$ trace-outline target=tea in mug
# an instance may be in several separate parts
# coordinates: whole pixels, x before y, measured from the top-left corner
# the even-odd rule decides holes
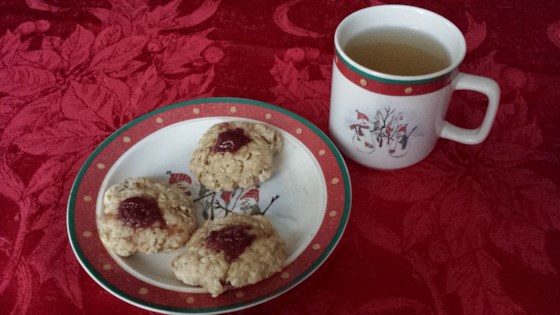
[[[437,72],[446,68],[450,65],[450,58],[448,53],[444,46],[433,37],[425,33],[413,29],[392,27],[385,27],[383,28],[377,28],[365,31],[350,39],[343,49],[350,59],[367,68],[379,72],[392,75],[411,76],[423,75]]]

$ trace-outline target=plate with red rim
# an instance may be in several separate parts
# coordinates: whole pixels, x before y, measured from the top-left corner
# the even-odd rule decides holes
[[[267,301],[298,285],[319,268],[332,252],[342,236],[350,214],[351,198],[350,178],[342,156],[330,139],[318,128],[300,116],[276,106],[253,100],[234,98],[207,98],[179,103],[159,109],[139,117],[118,130],[101,143],[86,161],[77,176],[70,193],[67,214],[67,227],[72,248],[79,262],[90,276],[105,289],[120,299],[144,309],[171,314],[211,314],[229,312],[247,308]],[[170,261],[185,250],[147,255],[138,253],[127,257],[120,257],[104,247],[99,238],[96,218],[101,215],[103,194],[110,186],[130,177],[142,176],[177,185],[194,199],[198,223],[202,224],[205,220],[234,213],[249,215],[260,214],[267,216],[286,243],[287,258],[282,270],[269,278],[250,286],[229,289],[216,299],[201,288],[188,286],[175,278],[170,268]],[[253,121],[270,125],[283,136],[284,148],[275,158],[275,172],[270,179],[254,187],[243,189],[239,188],[230,193],[209,191],[200,186],[188,169],[188,162],[202,134],[212,125],[229,121]]]

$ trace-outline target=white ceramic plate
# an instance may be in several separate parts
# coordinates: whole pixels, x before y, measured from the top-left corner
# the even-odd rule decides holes
[[[68,231],[72,247],[79,261],[92,278],[108,291],[125,301],[145,309],[161,312],[183,314],[204,314],[228,312],[250,307],[275,297],[300,283],[321,265],[333,250],[343,233],[350,211],[351,193],[349,176],[342,157],[330,140],[317,128],[299,116],[275,106],[251,100],[228,98],[211,98],[176,104],[147,114],[131,122],[113,134],[96,149],[79,172],[71,192],[68,208]],[[171,260],[183,251],[150,255],[136,254],[125,258],[117,256],[103,247],[97,231],[96,216],[101,214],[103,195],[107,188],[128,177],[147,176],[178,185],[194,198],[199,224],[212,217],[223,216],[229,211],[246,214],[257,211],[267,216],[286,242],[288,257],[284,269],[270,278],[251,286],[229,290],[217,298],[213,298],[201,288],[188,286],[177,280],[169,268]],[[232,193],[212,193],[202,190],[188,169],[188,163],[198,141],[204,132],[213,124],[232,120],[258,121],[271,125],[283,135],[284,148],[276,159],[276,171],[271,179],[253,188],[238,189]]]

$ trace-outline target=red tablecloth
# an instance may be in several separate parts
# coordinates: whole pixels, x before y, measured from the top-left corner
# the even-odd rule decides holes
[[[241,97],[268,102],[299,114],[327,132],[334,27],[346,16],[357,9],[395,1],[319,1],[123,0],[73,1],[14,0],[0,2],[0,314],[116,314],[149,313],[115,298],[94,282],[80,266],[69,244],[66,229],[66,208],[70,187],[81,165],[103,139],[135,117],[175,102],[213,96]],[[433,153],[423,162],[400,171],[370,170],[347,160],[353,191],[353,206],[346,232],[329,259],[302,284],[271,301],[243,311],[247,314],[500,314],[560,314],[560,107],[560,2],[553,0],[533,1],[457,0],[453,1],[404,1],[400,3],[421,6],[446,16],[460,28],[467,38],[468,52],[461,70],[494,78],[502,88],[502,100],[493,129],[484,144],[468,146],[441,139]],[[484,112],[485,98],[475,93],[460,92],[455,94],[447,119],[468,128],[476,126]]]

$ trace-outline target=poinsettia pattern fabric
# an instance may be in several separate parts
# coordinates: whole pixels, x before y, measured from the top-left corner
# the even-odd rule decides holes
[[[117,0],[77,1],[15,0],[0,2],[0,267],[0,314],[47,314],[148,313],[117,299],[97,285],[78,264],[66,237],[66,206],[71,185],[84,161],[105,138],[135,117],[176,102],[214,96],[243,97],[267,102],[297,113],[327,132],[334,30],[343,17],[360,8],[392,2],[375,0],[354,2],[307,0],[245,1],[201,0]],[[551,1],[539,3],[454,0],[450,2],[405,1],[440,13],[456,23],[467,39],[468,53],[461,70],[494,78],[502,87],[502,100],[493,130],[484,144],[468,146],[442,140],[427,160],[404,170],[386,172],[370,170],[347,160],[353,187],[353,206],[347,230],[335,252],[317,272],[299,286],[273,300],[242,312],[285,314],[554,314],[560,309],[560,133],[559,129],[560,5]],[[464,127],[475,127],[484,113],[485,98],[475,93],[456,93],[447,119]]]

